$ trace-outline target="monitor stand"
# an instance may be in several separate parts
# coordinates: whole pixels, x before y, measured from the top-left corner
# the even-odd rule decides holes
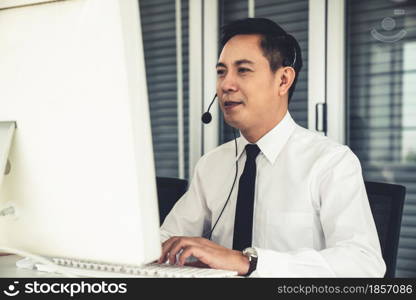
[[[7,175],[10,171],[10,163],[8,160],[10,150],[13,138],[13,135],[17,124],[13,121],[0,121],[0,188],[2,183],[4,175]]]
[[[0,121],[0,189],[1,189],[4,176],[9,174],[11,169],[11,165],[8,159],[13,139],[14,134],[16,127],[16,122],[12,121]],[[0,218],[15,218],[17,217],[15,206],[10,201],[5,203],[0,203]],[[11,248],[0,245],[0,256],[12,254],[17,254],[26,257],[26,252],[21,251]]]
[[[10,163],[8,159],[11,146],[15,129],[16,129],[16,123],[13,121],[0,121],[0,188],[1,188],[4,176],[5,175],[9,174],[11,167]],[[3,203],[0,207],[1,211],[0,212],[0,216],[8,215],[10,214],[14,214],[14,207],[6,204],[7,207],[3,207],[4,205]]]

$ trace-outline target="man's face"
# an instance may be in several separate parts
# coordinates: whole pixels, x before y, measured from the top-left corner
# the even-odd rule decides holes
[[[221,53],[217,66],[217,94],[219,98],[220,106],[223,112],[225,121],[230,125],[241,130],[243,132],[269,127],[275,123],[278,117],[278,113],[284,103],[282,97],[279,96],[279,88],[280,80],[278,71],[274,73],[271,71],[268,60],[263,55],[262,49],[260,47],[260,35],[236,35],[226,43]]]

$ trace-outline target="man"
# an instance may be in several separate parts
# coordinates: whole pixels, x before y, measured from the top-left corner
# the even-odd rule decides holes
[[[198,161],[189,190],[177,203],[165,220],[161,228],[163,248],[159,262],[167,261],[183,265],[189,257],[194,257],[202,264],[212,268],[235,270],[241,275],[264,277],[372,277],[383,277],[385,269],[376,230],[366,194],[359,161],[349,148],[297,125],[288,113],[288,104],[295,87],[296,79],[302,65],[300,49],[296,40],[271,20],[254,18],[236,21],[223,28],[222,49],[217,66],[217,96],[226,122],[240,131],[236,156],[233,141],[220,146],[206,154]],[[236,159],[240,175],[229,199],[229,203],[225,204],[234,178]]]

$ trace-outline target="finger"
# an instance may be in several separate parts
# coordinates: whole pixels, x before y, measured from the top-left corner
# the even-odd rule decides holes
[[[175,264],[177,260],[177,256],[183,251],[183,248],[194,245],[198,245],[197,241],[199,241],[197,239],[193,238],[183,238],[176,240],[171,246],[171,248],[169,254],[169,263],[171,264]]]
[[[192,245],[194,246],[189,246],[185,247],[179,257],[178,263],[181,267],[182,266],[184,265],[187,258],[191,256],[193,256],[197,257],[201,256],[201,252],[203,251],[203,248],[198,246]]]
[[[162,247],[170,247],[168,246],[176,241],[174,240],[180,239],[178,238],[182,238],[182,236],[174,236],[170,238],[169,239],[162,243]]]
[[[162,254],[159,260],[162,263],[166,262],[167,258],[168,255],[171,249],[172,245],[173,244],[182,237],[176,236],[169,239],[162,244]]]
[[[172,244],[169,253],[167,254],[167,258],[169,262],[169,264],[171,264],[172,265],[176,263],[176,258],[178,252],[181,251],[181,247],[178,247],[177,245],[182,243],[183,239],[178,239]]]
[[[170,250],[171,246],[174,242],[180,238],[180,237],[175,236],[175,237],[170,238],[163,243],[162,244],[162,253],[158,261],[158,263],[163,263],[167,260],[167,256]]]

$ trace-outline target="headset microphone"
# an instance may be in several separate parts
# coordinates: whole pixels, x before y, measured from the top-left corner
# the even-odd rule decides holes
[[[212,116],[210,112],[209,111],[217,96],[217,94],[215,94],[215,95],[209,106],[207,111],[203,114],[201,119],[204,124],[209,124],[211,122],[212,118]]]
[[[238,163],[237,159],[235,161],[235,176],[233,181],[232,186],[225,203],[216,221],[212,227],[210,231],[203,235],[208,239],[211,240],[212,234],[228,203],[232,192],[234,188],[236,181],[238,173]],[[212,115],[209,111],[217,96],[217,94],[215,94],[215,95],[209,106],[207,111],[203,114],[201,119],[204,124],[208,124],[210,123],[212,119]],[[235,146],[235,157],[236,159],[237,157],[237,140],[236,131],[233,127],[234,142]]]

